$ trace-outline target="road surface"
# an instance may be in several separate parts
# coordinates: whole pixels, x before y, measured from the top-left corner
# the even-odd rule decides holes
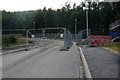
[[[48,46],[41,48],[43,47],[41,47],[27,51],[23,51],[14,53],[8,54],[2,56],[3,63],[2,68],[3,68],[2,71],[3,71],[2,76],[4,78],[83,78],[83,74],[82,74],[84,70],[81,70],[80,68],[81,64],[80,59],[81,61],[79,54],[78,45],[77,47],[73,41],[73,44],[69,51],[60,51],[60,50],[63,46],[63,41],[54,40]],[[116,54],[112,52],[99,47],[91,47],[83,46],[82,48],[81,46],[84,55],[87,61],[91,74],[93,78],[118,78],[119,67],[119,63],[118,60],[119,56]]]
[[[55,42],[51,44],[53,45],[46,49],[47,50],[42,50],[41,52],[41,48],[39,48],[25,52],[20,52],[12,54],[8,54],[3,56],[3,73],[2,77],[5,78],[78,78],[83,77],[80,74],[80,66],[79,55],[78,48],[74,43],[70,50],[71,51],[61,51],[59,50],[63,47],[63,43],[61,40],[60,42]],[[27,59],[23,56],[29,56]]]
[[[85,57],[87,61],[89,69],[90,69],[92,77],[95,78],[117,78],[120,76],[118,75],[120,63],[118,62],[119,58],[119,56],[113,52],[106,50],[100,47],[89,47],[85,46],[81,48],[83,49],[82,50]]]

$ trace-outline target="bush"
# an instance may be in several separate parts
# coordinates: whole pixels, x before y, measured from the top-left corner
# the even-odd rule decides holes
[[[2,41],[3,44],[12,44],[17,42],[17,39],[13,36],[3,36]]]

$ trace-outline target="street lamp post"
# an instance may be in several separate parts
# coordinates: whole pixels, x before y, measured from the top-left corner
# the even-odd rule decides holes
[[[98,5],[99,1],[100,0],[85,0],[85,4],[86,14],[86,21],[87,33],[87,40],[89,36],[89,29],[88,31],[89,25],[88,26],[89,23],[88,19],[88,15],[89,3],[90,1],[90,5],[93,1],[96,2]],[[92,10],[94,9],[92,8],[91,8]]]
[[[33,22],[34,28],[34,36],[35,34],[35,22]]]
[[[76,37],[78,36],[76,36],[77,32],[77,19],[75,19],[75,39],[77,42],[76,38],[77,39]]]
[[[85,4],[86,10],[86,21],[87,33],[87,40],[89,35],[88,32],[88,9],[89,5],[87,1]]]

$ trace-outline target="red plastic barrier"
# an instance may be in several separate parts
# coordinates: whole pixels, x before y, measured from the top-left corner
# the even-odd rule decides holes
[[[99,45],[103,44],[110,45],[112,44],[112,40],[111,42],[112,37],[110,36],[100,36],[94,35],[90,35],[89,38],[90,42],[89,40],[89,44],[92,46]]]

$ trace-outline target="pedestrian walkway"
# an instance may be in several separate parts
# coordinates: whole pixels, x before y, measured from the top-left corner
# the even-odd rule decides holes
[[[91,74],[93,78],[116,78],[120,77],[118,75],[119,70],[119,66],[120,62],[118,62],[118,60],[119,56],[116,54],[110,51],[104,49],[100,47],[82,47],[82,50],[85,57],[87,61],[89,69],[90,69]]]

